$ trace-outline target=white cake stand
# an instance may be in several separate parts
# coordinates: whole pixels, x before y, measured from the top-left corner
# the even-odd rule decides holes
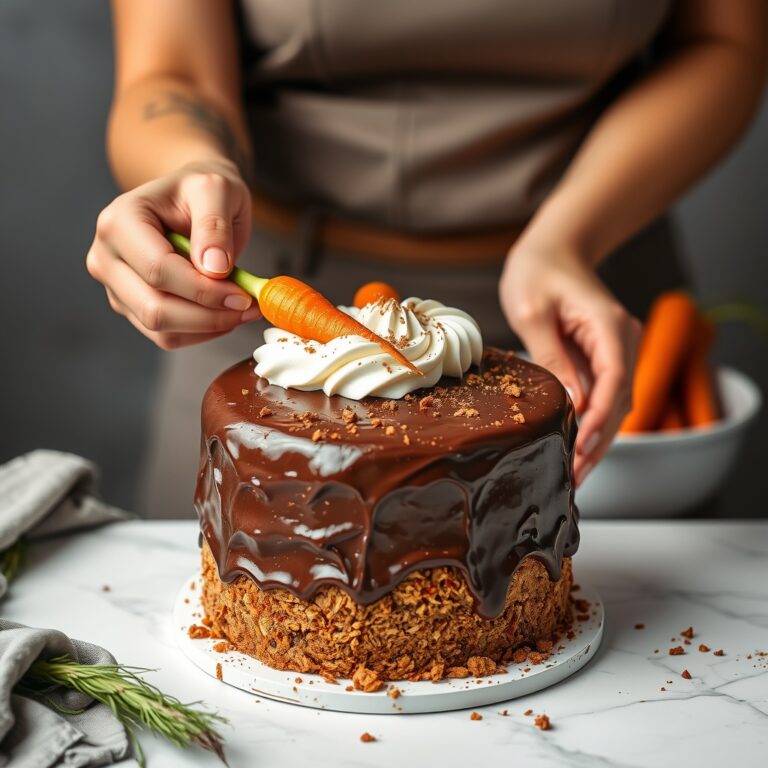
[[[508,673],[478,678],[448,679],[435,683],[428,681],[411,682],[403,681],[385,685],[380,691],[368,693],[346,689],[350,681],[340,679],[336,685],[316,675],[275,670],[249,656],[235,651],[219,652],[212,649],[220,639],[191,639],[188,634],[189,625],[201,623],[203,612],[200,602],[200,578],[196,576],[186,581],[177,597],[173,616],[174,630],[180,648],[190,661],[206,673],[250,694],[306,707],[364,714],[397,714],[437,712],[490,705],[527,695],[559,683],[580,669],[594,656],[602,639],[604,619],[603,604],[597,592],[583,584],[576,596],[590,602],[589,618],[574,621],[574,639],[562,639],[557,650],[542,664],[507,665]],[[387,692],[394,685],[400,692],[400,696],[394,699]]]

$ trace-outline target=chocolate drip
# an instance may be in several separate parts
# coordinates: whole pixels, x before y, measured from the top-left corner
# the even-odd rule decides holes
[[[577,551],[578,533],[571,478],[572,453],[576,430],[572,405],[560,383],[545,370],[498,350],[487,350],[479,370],[465,382],[445,378],[435,390],[391,403],[370,397],[358,402],[317,392],[285,391],[256,376],[248,359],[225,371],[210,387],[203,402],[202,458],[195,498],[203,532],[226,582],[244,573],[264,588],[283,588],[306,600],[323,584],[332,584],[348,592],[361,605],[379,600],[415,569],[451,564],[463,570],[480,614],[490,618],[500,613],[511,577],[524,557],[534,556],[543,561],[553,579],[559,577],[561,559]],[[522,395],[514,398],[498,380],[505,374],[522,384]],[[426,393],[434,396],[434,403],[419,402]]]

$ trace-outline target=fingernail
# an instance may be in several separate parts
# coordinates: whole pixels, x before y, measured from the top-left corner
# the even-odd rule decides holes
[[[251,298],[240,294],[230,294],[223,300],[224,307],[238,311],[245,311],[251,306],[252,300]]]
[[[261,313],[258,305],[254,304],[254,305],[244,312],[241,318],[241,322],[247,322],[255,320],[261,318]]]
[[[567,386],[565,386],[566,391],[569,397],[574,404],[575,402],[575,393],[573,389]]]
[[[223,249],[216,247],[209,247],[204,252],[202,256],[202,263],[204,268],[210,272],[219,273],[226,273],[229,268],[229,261],[227,255]]]
[[[584,440],[583,446],[580,452],[584,455],[588,455],[592,453],[597,446],[600,441],[600,431],[595,431]]]

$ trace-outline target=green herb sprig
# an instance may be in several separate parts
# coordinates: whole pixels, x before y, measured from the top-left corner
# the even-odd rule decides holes
[[[107,705],[129,734],[137,760],[141,766],[145,766],[144,754],[136,734],[142,727],[152,731],[182,749],[194,744],[215,753],[226,766],[222,737],[215,727],[226,722],[222,716],[192,708],[199,702],[188,705],[171,696],[165,695],[156,687],[143,680],[137,673],[151,670],[115,664],[80,664],[67,657],[58,657],[47,660],[38,660],[30,668],[17,687],[20,692],[45,699],[50,705],[56,706],[45,693],[52,686],[62,686],[82,692]]]

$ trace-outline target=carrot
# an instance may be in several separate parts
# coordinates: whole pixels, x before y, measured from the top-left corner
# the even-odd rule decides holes
[[[382,350],[413,371],[421,375],[420,371],[391,344],[380,337],[351,317],[338,309],[319,293],[304,283],[290,276],[280,276],[266,280],[256,296],[264,317],[277,327],[282,328],[304,338],[312,339],[324,343],[341,336],[350,335],[357,335],[377,344]]]
[[[273,325],[301,337],[325,343],[344,335],[358,335],[376,344],[396,361],[419,375],[424,374],[391,344],[336,307],[317,291],[298,279],[288,276],[280,276],[269,279],[258,277],[236,266],[228,277],[245,291],[256,298],[263,315]],[[189,238],[171,231],[167,237],[178,251],[189,256]]]
[[[718,420],[721,414],[715,387],[714,377],[709,357],[710,350],[714,339],[714,327],[712,322],[700,315],[696,327],[696,337],[690,354],[682,371],[681,386],[685,418],[688,425],[694,427],[708,425]]]
[[[635,371],[633,386],[633,408],[621,425],[620,432],[624,433],[650,430],[657,426],[674,383],[679,375],[686,357],[690,351],[695,334],[697,315],[696,307],[689,295],[679,291],[673,291],[661,295],[654,304],[647,321]]]
[[[370,303],[374,303],[382,298],[389,299],[394,299],[399,302],[400,296],[397,290],[385,282],[374,281],[365,284],[359,288],[355,294],[353,301],[353,305],[358,308],[362,308]]]
[[[672,397],[667,403],[660,420],[659,426],[659,430],[663,432],[676,431],[684,428],[685,424],[682,407],[677,397]]]

